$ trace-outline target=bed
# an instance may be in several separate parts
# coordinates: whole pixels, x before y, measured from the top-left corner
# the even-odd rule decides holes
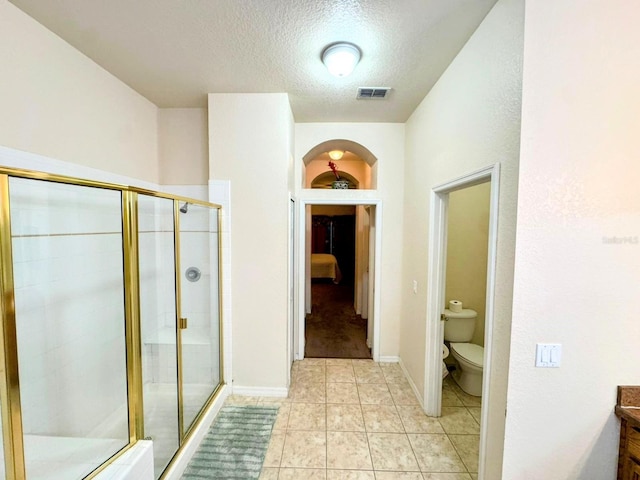
[[[341,280],[342,276],[335,256],[330,254],[311,254],[311,278],[329,278],[337,285]]]

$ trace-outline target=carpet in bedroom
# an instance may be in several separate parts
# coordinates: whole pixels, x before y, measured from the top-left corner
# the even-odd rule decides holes
[[[358,359],[371,358],[371,353],[366,344],[367,320],[356,314],[354,308],[354,293],[353,286],[344,284],[335,285],[331,282],[313,281],[312,286],[312,313],[306,316],[306,329],[305,358],[353,358]]]

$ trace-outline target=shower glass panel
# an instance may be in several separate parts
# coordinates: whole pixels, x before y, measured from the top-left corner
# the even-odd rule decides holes
[[[173,200],[140,194],[138,198],[138,204],[140,307],[144,420],[144,435],[153,440],[155,478],[159,478],[178,449],[180,442],[180,434],[178,420],[178,384],[175,277],[174,204]]]
[[[28,480],[60,478],[72,480],[84,477],[129,443],[124,297],[122,199],[120,191],[13,177],[9,179],[18,359],[26,470]]]
[[[179,217],[180,246],[179,250],[181,318],[186,318],[186,328],[181,329],[181,344],[183,400],[183,432],[187,432],[209,398],[218,386],[221,379],[219,337],[220,327],[219,304],[219,281],[218,210],[204,206],[190,204],[181,206]]]

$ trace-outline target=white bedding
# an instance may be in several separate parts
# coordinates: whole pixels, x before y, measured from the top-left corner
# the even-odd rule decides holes
[[[331,278],[335,284],[340,282],[342,276],[335,256],[328,254],[311,254],[311,278]]]

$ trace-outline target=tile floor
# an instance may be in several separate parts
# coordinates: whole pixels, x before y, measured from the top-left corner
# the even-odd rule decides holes
[[[260,479],[265,480],[286,479],[333,480],[469,480],[477,478],[480,399],[464,394],[449,377],[444,381],[442,418],[432,418],[425,416],[410,386],[398,364],[377,364],[370,360],[320,359],[306,359],[294,364],[289,398],[245,397],[230,396],[226,403],[245,404],[279,404],[281,408],[276,422]]]

